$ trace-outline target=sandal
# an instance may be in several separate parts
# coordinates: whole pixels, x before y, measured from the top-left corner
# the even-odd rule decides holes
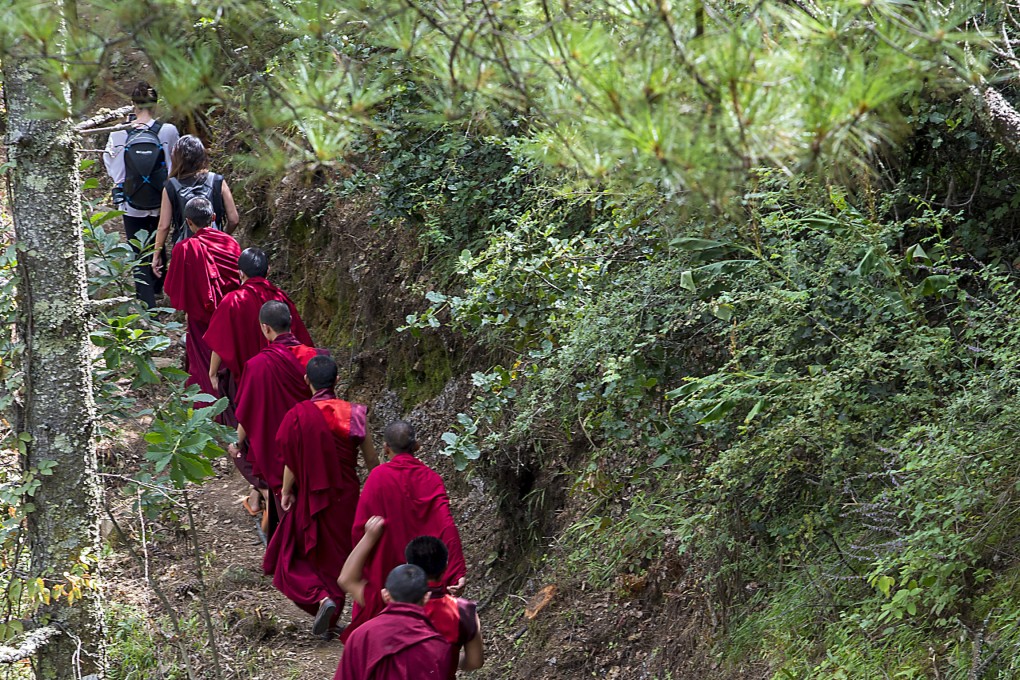
[[[243,508],[247,511],[250,516],[256,517],[264,513],[263,509],[261,507],[261,501],[258,507],[254,509],[251,506],[249,502],[249,498],[243,498],[242,504]]]

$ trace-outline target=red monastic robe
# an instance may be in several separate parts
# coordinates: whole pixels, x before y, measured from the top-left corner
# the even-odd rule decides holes
[[[430,597],[424,606],[425,613],[431,624],[452,647],[446,675],[447,680],[455,680],[459,666],[461,648],[479,634],[476,615],[477,611],[477,603],[463,598],[455,597],[449,594],[445,586],[430,581]],[[366,582],[363,593],[366,602],[375,597],[381,602],[381,586]]]
[[[282,483],[283,461],[276,446],[276,437],[281,421],[290,409],[312,395],[304,379],[305,367],[309,359],[316,354],[327,352],[301,345],[293,334],[286,333],[279,336],[248,361],[237,391],[236,417],[244,428],[248,445],[247,456],[255,475],[265,481],[277,497]]]
[[[423,607],[413,604],[391,603],[380,614],[351,635],[347,641],[334,680],[445,680],[451,647],[429,622]]]
[[[174,246],[164,285],[173,307],[184,312],[187,316],[186,357],[189,376],[186,385],[197,384],[204,393],[218,398],[222,395],[213,391],[208,375],[211,350],[204,338],[214,311],[226,295],[237,289],[241,285],[237,263],[240,253],[239,245],[233,237],[215,229],[207,228],[199,229],[191,237]]]
[[[442,585],[430,583],[431,595],[424,607],[426,615],[437,630],[451,646],[450,661],[447,670],[447,680],[456,680],[461,648],[479,634],[476,615],[477,611],[477,603],[450,595]]]
[[[289,306],[292,317],[292,332],[299,342],[311,348],[314,344],[293,303],[286,294],[263,277],[248,278],[236,291],[225,296],[213,314],[204,338],[209,347],[219,355],[223,365],[239,383],[243,375],[246,364],[268,344],[260,329],[258,317],[262,306],[266,301],[275,300],[283,301]]]
[[[331,390],[320,390],[308,401],[301,402],[290,410],[284,418],[277,433],[276,442],[284,463],[295,475],[295,505],[283,517],[269,544],[263,560],[264,573],[273,576],[273,585],[305,612],[315,615],[322,598],[329,597],[338,605],[332,624],[339,618],[344,604],[344,594],[337,583],[340,571],[351,550],[351,533],[360,485],[356,470],[358,445],[365,439],[367,407],[337,399]]]
[[[446,587],[456,584],[466,573],[461,541],[450,511],[449,500],[441,477],[415,456],[404,453],[395,455],[392,460],[375,468],[368,476],[357,507],[352,534],[352,545],[356,545],[364,535],[364,527],[368,519],[377,515],[386,518],[386,528],[365,566],[362,577],[374,587],[365,588],[365,606],[354,604],[351,623],[340,636],[345,642],[356,629],[381,611],[384,605],[379,594],[390,571],[405,562],[404,549],[413,538],[425,535],[437,537],[445,543],[449,552],[448,566],[439,584]]]

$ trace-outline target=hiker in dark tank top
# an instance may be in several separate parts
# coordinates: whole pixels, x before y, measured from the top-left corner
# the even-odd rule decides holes
[[[202,197],[212,202],[215,218],[212,227],[231,234],[239,222],[239,215],[227,182],[221,175],[210,172],[207,152],[201,140],[192,135],[186,135],[179,140],[171,152],[171,173],[164,187],[158,227],[155,240],[156,249],[152,261],[152,270],[158,274],[164,269],[162,247],[169,240],[172,247],[190,236],[184,220],[184,207],[191,198]]]

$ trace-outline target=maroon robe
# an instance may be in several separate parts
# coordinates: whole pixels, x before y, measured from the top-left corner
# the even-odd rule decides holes
[[[347,641],[334,680],[445,680],[451,651],[449,643],[436,631],[425,614],[424,608],[418,605],[402,603],[391,603],[379,615],[355,632]]]
[[[427,616],[432,624],[451,646],[450,662],[447,669],[447,680],[455,680],[459,664],[461,648],[476,637],[479,633],[476,614],[478,606],[475,602],[450,595],[444,586],[430,582],[431,594],[424,607]]]
[[[276,446],[276,437],[281,421],[292,407],[311,396],[310,390],[304,379],[306,360],[299,359],[298,354],[308,356],[293,334],[283,333],[248,362],[237,391],[237,419],[244,428],[248,445],[248,457],[255,475],[265,481],[277,494],[282,484],[283,462]],[[326,353],[323,349],[315,353]]]
[[[203,392],[217,398],[222,395],[213,390],[208,374],[211,350],[203,338],[215,310],[225,296],[241,286],[237,263],[241,249],[234,238],[220,231],[206,227],[197,231],[189,238],[174,246],[163,286],[173,307],[184,312],[187,316],[186,361],[189,375],[186,385],[198,385]]]
[[[277,433],[276,442],[285,464],[295,476],[295,504],[283,517],[268,546],[263,562],[264,574],[273,575],[273,585],[305,612],[315,615],[322,598],[329,597],[338,605],[331,624],[335,624],[342,611],[345,595],[337,583],[341,568],[351,551],[351,533],[360,485],[356,470],[358,446],[365,436],[367,412],[365,406],[340,400],[329,390],[320,390],[310,400],[299,403],[286,414]]]
[[[416,537],[426,535],[437,537],[446,544],[449,555],[447,568],[439,584],[446,587],[456,584],[466,573],[461,541],[450,511],[449,500],[441,477],[413,455],[401,453],[388,462],[377,467],[369,474],[359,500],[352,533],[352,545],[356,545],[364,535],[364,528],[368,519],[377,515],[386,518],[386,526],[377,545],[365,564],[362,577],[373,587],[365,587],[365,606],[354,603],[351,622],[340,636],[345,642],[356,629],[381,611],[384,605],[379,594],[390,571],[395,567],[405,563],[404,551],[407,544]]]
[[[213,314],[204,338],[209,347],[219,355],[223,365],[239,383],[242,378],[246,364],[268,344],[260,329],[259,313],[263,304],[269,300],[284,301],[290,309],[292,317],[292,332],[300,343],[310,347],[314,344],[293,303],[286,294],[263,277],[248,278],[236,291],[225,296]]]
[[[426,615],[433,626],[451,646],[450,658],[446,676],[448,680],[455,680],[459,665],[461,649],[479,634],[476,615],[477,611],[477,603],[450,595],[445,586],[429,581],[430,597],[424,606]],[[375,597],[381,602],[381,587],[371,583],[366,583],[363,590],[363,598],[367,601]]]

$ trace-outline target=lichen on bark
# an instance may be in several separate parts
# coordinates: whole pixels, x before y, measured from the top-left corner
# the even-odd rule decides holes
[[[28,514],[30,578],[63,579],[66,572],[96,576],[95,559],[99,551],[99,489],[94,439],[95,412],[90,366],[85,261],[81,230],[81,195],[67,85],[26,39],[16,43],[3,55],[2,70],[7,118],[7,159],[13,162],[11,199],[18,252],[18,337],[24,341],[25,394],[18,418],[19,430],[31,436],[22,462],[26,470],[36,468],[41,461],[56,461],[32,499],[35,510]],[[101,597],[95,588],[87,588],[72,606],[62,597],[41,608],[37,619],[60,630],[32,659],[37,678],[75,678],[103,672]],[[53,3],[41,12],[62,12],[62,3]],[[55,102],[65,115],[52,117]]]

